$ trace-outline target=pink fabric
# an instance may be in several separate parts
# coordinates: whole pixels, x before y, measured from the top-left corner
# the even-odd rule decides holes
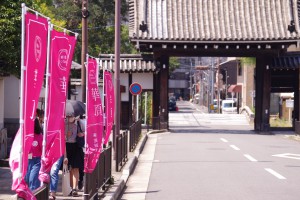
[[[114,121],[115,104],[114,93],[114,88],[112,80],[112,76],[110,72],[105,71],[104,73],[105,79],[105,95],[106,93],[105,100],[105,105],[106,123],[106,130],[104,144],[108,144],[107,143],[109,139],[112,128]]]
[[[28,188],[24,180],[27,170],[28,160],[28,156],[34,136],[34,121],[40,93],[43,81],[45,69],[47,53],[47,44],[48,22],[46,18],[29,13],[25,14],[25,34],[25,41],[24,64],[25,69],[24,74],[24,79],[22,81],[24,85],[23,90],[23,101],[19,103],[23,105],[23,114],[24,124],[19,124],[22,129],[22,135],[20,131],[18,131],[12,146],[13,151],[11,151],[10,158],[10,165],[13,175],[12,190],[16,190],[18,195],[27,194],[30,196],[31,192]],[[22,165],[18,166],[20,161],[19,153],[21,137],[22,137]],[[21,176],[19,177],[19,166],[21,168]]]
[[[32,153],[32,157],[41,157],[42,155],[42,147],[43,135],[41,134],[34,134],[34,137],[31,148],[30,153]]]
[[[98,161],[100,154],[102,145],[103,123],[103,110],[99,91],[98,86],[98,65],[96,59],[88,58],[87,75],[87,114],[86,143],[86,148],[84,160],[84,173],[92,173]]]
[[[65,132],[64,134],[65,126],[64,122],[65,114],[65,109],[66,97],[68,89],[68,83],[70,70],[76,42],[76,38],[57,31],[53,30],[51,33],[50,67],[49,71],[51,75],[49,79],[49,86],[48,101],[47,112],[46,131],[47,137],[45,158],[42,158],[41,167],[39,178],[42,182],[48,183],[49,179],[48,175],[54,162],[55,162],[64,154],[65,148]]]

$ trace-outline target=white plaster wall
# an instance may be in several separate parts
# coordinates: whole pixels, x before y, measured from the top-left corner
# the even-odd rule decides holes
[[[18,119],[19,117],[19,107],[20,87],[20,79],[19,79],[14,76],[8,76],[10,77],[5,77],[4,82],[4,106],[5,104],[4,111],[4,117],[7,118],[14,119]]]
[[[4,126],[4,82],[3,78],[0,77],[0,131]]]
[[[82,101],[82,86],[76,86],[75,88],[78,93],[78,95],[71,95],[71,99],[74,100]],[[101,97],[102,103],[103,101],[103,89],[102,85],[100,86],[99,87],[99,92]]]
[[[132,76],[132,80],[133,84],[135,82],[139,83],[142,87],[142,89],[147,89],[152,90],[153,88],[153,73],[133,73]]]
[[[129,100],[129,74],[127,73],[120,73],[120,85],[126,86],[125,87],[125,93],[121,93],[121,101],[123,101],[128,102]]]

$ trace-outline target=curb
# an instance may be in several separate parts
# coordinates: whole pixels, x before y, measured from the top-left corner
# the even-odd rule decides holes
[[[112,187],[113,188],[109,190],[107,195],[102,199],[104,200],[117,200],[125,187],[130,175],[131,175],[134,170],[136,165],[138,161],[138,158],[143,150],[148,138],[148,135],[151,134],[165,132],[168,130],[152,130],[154,131],[150,131],[145,134],[138,144],[135,151],[134,152],[134,157],[130,159],[124,167],[121,177]]]

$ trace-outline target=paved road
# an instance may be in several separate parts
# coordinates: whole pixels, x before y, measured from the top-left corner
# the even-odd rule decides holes
[[[184,200],[196,199],[207,200],[292,200],[299,200],[300,192],[299,188],[300,182],[300,142],[292,139],[290,133],[267,135],[260,135],[252,131],[253,127],[247,123],[246,119],[240,116],[232,115],[205,114],[198,110],[188,102],[178,102],[179,112],[170,113],[170,132],[150,136],[144,151],[139,160],[136,170],[129,180],[122,199],[134,200],[138,199],[157,200],[161,199]]]

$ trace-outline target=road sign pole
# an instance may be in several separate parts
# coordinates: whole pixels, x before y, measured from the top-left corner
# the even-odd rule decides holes
[[[136,108],[137,110],[136,115],[136,119],[138,122],[139,116],[139,95],[137,95],[136,102]]]

